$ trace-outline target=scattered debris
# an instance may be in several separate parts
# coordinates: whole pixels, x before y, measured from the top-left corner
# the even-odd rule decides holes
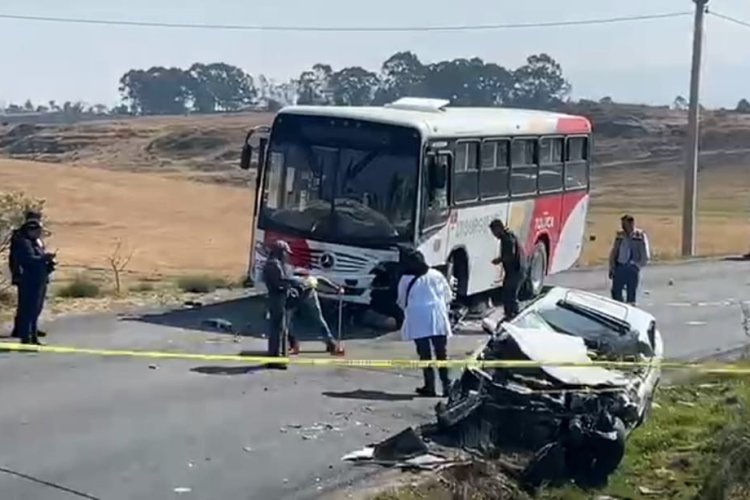
[[[230,333],[234,333],[234,329],[233,325],[230,321],[220,318],[210,318],[212,319],[207,319],[202,322],[202,326],[210,328],[215,329],[222,332]]]
[[[647,495],[651,496],[652,495],[656,495],[660,494],[660,492],[649,488],[644,486],[639,486],[638,488],[639,492],[643,495]]]

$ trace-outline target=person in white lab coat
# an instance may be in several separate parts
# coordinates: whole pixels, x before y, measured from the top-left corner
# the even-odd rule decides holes
[[[399,282],[398,287],[397,303],[404,312],[404,319],[401,329],[402,340],[414,340],[419,359],[424,361],[431,360],[433,349],[436,360],[447,360],[447,340],[452,334],[449,317],[449,306],[452,300],[452,290],[445,276],[437,270],[429,267],[425,262],[424,256],[418,251],[409,249],[403,252],[401,257],[404,273]],[[424,385],[416,390],[417,394],[424,397],[436,397],[434,368],[430,367],[423,368]],[[444,396],[448,393],[450,385],[449,370],[446,366],[438,368]]]

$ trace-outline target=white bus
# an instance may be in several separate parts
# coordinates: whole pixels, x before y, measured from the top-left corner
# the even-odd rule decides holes
[[[247,279],[262,286],[260,275],[269,242],[284,238],[293,249],[292,266],[298,271],[322,275],[345,286],[344,300],[396,317],[395,294],[399,245],[413,245],[422,251],[430,265],[441,269],[456,282],[458,297],[466,297],[501,286],[502,269],[490,263],[499,253],[499,243],[488,230],[491,219],[502,218],[524,244],[531,263],[526,292],[534,295],[541,290],[545,275],[569,269],[581,254],[588,203],[591,141],[591,124],[586,118],[549,112],[499,108],[450,107],[448,100],[404,98],[382,107],[292,106],[280,110],[258,146],[245,141],[241,167],[250,168],[250,157],[258,157],[254,233]]]

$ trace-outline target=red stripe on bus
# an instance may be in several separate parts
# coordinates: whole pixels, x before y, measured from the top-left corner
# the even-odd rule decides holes
[[[587,134],[591,133],[592,128],[589,120],[582,117],[567,117],[558,119],[557,128],[558,133],[567,135],[574,134]]]

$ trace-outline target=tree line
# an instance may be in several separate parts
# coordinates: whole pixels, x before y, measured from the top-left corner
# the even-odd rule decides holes
[[[278,82],[261,74],[255,77],[236,66],[221,62],[205,64],[196,62],[188,68],[155,66],[148,69],[131,69],[120,78],[118,88],[123,101],[111,110],[105,106],[66,102],[61,106],[52,101],[36,106],[28,100],[23,106],[11,104],[5,112],[60,112],[73,116],[87,114],[171,115],[175,114],[233,112],[250,109],[274,111],[287,104],[344,105],[381,105],[404,96],[442,98],[458,106],[508,106],[545,109],[555,108],[568,99],[571,89],[560,64],[548,54],[542,53],[529,56],[521,67],[510,68],[478,58],[459,58],[425,64],[414,52],[404,51],[391,55],[376,72],[356,65],[336,70],[330,65],[319,62],[289,81]],[[743,98],[735,109],[740,112],[750,112],[750,105]],[[676,109],[684,109],[687,101],[679,96],[672,105]],[[603,98],[602,103],[610,102],[612,98]]]
[[[522,67],[511,69],[476,58],[467,59],[461,58],[425,64],[413,52],[399,52],[388,58],[377,72],[356,65],[335,70],[328,64],[319,63],[288,82],[279,83],[262,75],[256,78],[237,67],[225,63],[195,64],[186,69],[155,67],[145,70],[129,70],[120,80],[120,92],[131,113],[140,115],[229,112],[236,111],[259,105],[272,110],[287,104],[349,105],[354,106],[385,103],[404,96],[445,98],[451,100],[454,105],[481,106],[514,105],[528,107],[547,107],[557,105],[570,94],[570,85],[563,75],[561,65],[547,54],[531,55]]]
[[[331,65],[319,63],[289,81],[278,82],[263,75],[254,77],[238,67],[225,63],[196,63],[187,68],[154,66],[148,69],[131,69],[120,78],[119,89],[123,103],[109,110],[102,106],[86,107],[81,103],[67,103],[65,108],[73,112],[148,115],[231,112],[249,109],[263,109],[274,111],[287,104],[348,105],[379,105],[404,96],[444,98],[459,106],[488,106],[509,105],[544,108],[560,104],[569,94],[571,86],[564,77],[560,64],[547,54],[531,55],[520,68],[511,69],[477,58],[460,58],[424,64],[413,52],[398,52],[387,59],[376,72],[359,66],[352,66],[335,70]],[[14,112],[37,112],[60,111],[60,107],[35,106],[28,101],[23,107],[16,106],[8,111]]]

